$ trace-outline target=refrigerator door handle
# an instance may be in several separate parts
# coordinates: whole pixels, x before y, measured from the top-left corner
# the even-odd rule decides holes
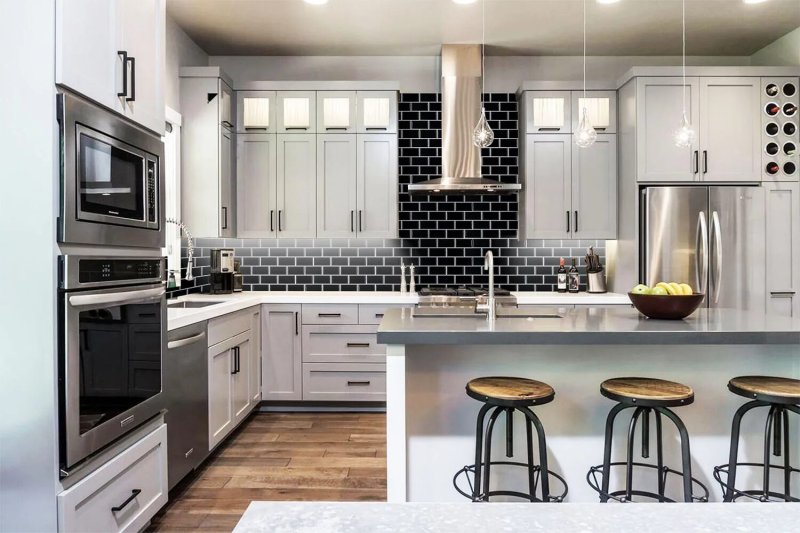
[[[708,246],[708,230],[705,212],[699,211],[698,218],[696,236],[696,286],[701,293],[705,293],[707,289],[709,261]]]
[[[723,255],[722,246],[721,226],[719,216],[717,211],[712,212],[711,230],[715,247],[715,261],[716,259],[714,282],[713,286],[714,292],[714,297],[713,301],[716,305],[719,301],[720,292],[719,288],[721,285],[723,272],[722,259]]]

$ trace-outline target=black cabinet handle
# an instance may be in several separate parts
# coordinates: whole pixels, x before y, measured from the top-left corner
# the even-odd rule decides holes
[[[699,172],[699,151],[695,149],[694,154],[694,162],[693,173],[696,174]]]
[[[240,363],[240,347],[236,347],[235,349],[236,363],[236,374],[240,373],[241,368]]]
[[[278,230],[279,232],[282,231],[282,210],[278,210]]]
[[[325,127],[325,130],[328,131],[347,131],[348,128],[346,127]]]
[[[355,231],[354,228],[354,212],[355,211],[351,210],[350,215],[351,229],[351,233]]]
[[[384,317],[384,313],[376,313],[375,316],[375,318],[382,318]]]
[[[362,210],[358,210],[358,231],[360,232],[364,231],[362,229]]]
[[[230,374],[235,376],[236,372],[236,359],[235,352],[236,348],[232,348],[231,360],[232,368]]]
[[[271,232],[274,231],[274,210],[270,210],[270,230]]]
[[[577,232],[579,231],[578,216],[578,212],[576,209],[574,212],[574,231]]]
[[[370,345],[370,343],[363,343],[353,342],[349,342],[345,345],[348,347],[369,347]]]
[[[228,229],[228,225],[227,221],[228,215],[227,211],[227,207],[223,206],[222,207],[222,212],[223,218],[222,229]]]
[[[566,211],[566,232],[569,233],[570,233],[570,212],[568,211]]]
[[[708,154],[707,150],[703,150],[703,172],[705,175],[708,171]]]
[[[118,51],[117,54],[122,60],[123,75],[122,80],[122,84],[123,88],[122,92],[117,93],[118,97],[126,98],[128,94],[128,60],[127,51]]]
[[[111,511],[115,513],[122,510],[129,504],[142,492],[141,489],[133,489],[130,496],[121,504],[117,506],[111,508]]]
[[[366,127],[365,130],[368,131],[385,131],[389,128],[385,127]]]
[[[304,131],[309,129],[309,127],[305,126],[307,127],[285,127],[286,132],[287,131],[294,130],[302,130]]]
[[[299,313],[297,312],[295,312],[295,332],[296,336],[299,335]]]
[[[126,97],[126,101],[133,102],[136,98],[136,74],[135,57],[128,57],[127,60],[130,64],[131,68],[131,92],[129,97]]]
[[[349,381],[348,379],[347,384],[349,386],[369,386],[371,382],[371,381],[368,380],[364,381]]]
[[[332,317],[334,318],[341,317],[341,313],[318,313],[318,317],[322,318],[325,317]]]
[[[562,129],[559,127],[539,127],[537,130],[541,132],[548,131],[548,132],[551,131],[556,132],[554,131],[559,131]]]

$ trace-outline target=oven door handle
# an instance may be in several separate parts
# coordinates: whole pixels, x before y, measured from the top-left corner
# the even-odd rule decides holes
[[[81,307],[103,305],[111,306],[128,304],[154,300],[164,296],[165,292],[165,288],[161,287],[152,289],[119,292],[85,295],[73,295],[69,297],[69,304],[73,307]]]

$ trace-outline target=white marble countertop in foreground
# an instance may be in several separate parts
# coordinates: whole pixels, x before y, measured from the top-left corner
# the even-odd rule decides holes
[[[479,532],[489,533],[512,532],[582,533],[587,532],[639,533],[750,532],[788,533],[797,531],[799,511],[797,504],[787,503],[753,504],[735,504],[717,503],[695,504],[680,503],[670,504],[647,503],[625,504],[576,503],[552,504],[506,503],[473,504],[469,503],[409,503],[399,504],[377,503],[271,502],[251,502],[235,529],[235,533],[267,532],[274,533],[456,533]]]

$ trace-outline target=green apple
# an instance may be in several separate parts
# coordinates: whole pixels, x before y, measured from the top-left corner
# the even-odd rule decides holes
[[[629,291],[634,294],[649,294],[651,293],[651,289],[647,286],[643,284],[639,284]]]
[[[667,289],[662,286],[657,286],[652,288],[649,294],[654,295],[667,295],[669,294],[667,290]]]

